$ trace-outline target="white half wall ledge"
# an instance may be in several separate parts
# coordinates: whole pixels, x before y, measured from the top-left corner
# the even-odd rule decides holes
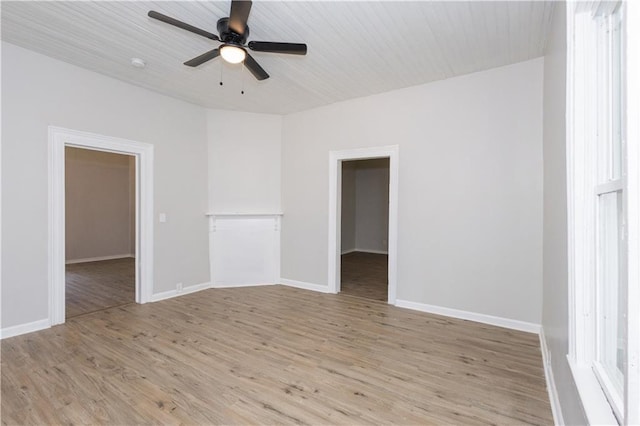
[[[280,284],[283,285],[296,288],[318,292],[323,293],[329,293],[336,294],[331,290],[328,285],[323,285],[305,282],[294,280],[282,278],[280,280]]]
[[[539,336],[541,350],[546,383],[553,417],[555,426],[564,425],[565,423],[563,418],[561,406],[557,389],[555,383],[550,356],[544,333],[544,329],[541,325]]]
[[[485,324],[536,334],[540,334],[541,325],[517,320],[499,317],[483,314],[444,307],[397,299],[396,304],[397,307],[410,309],[459,319],[472,321]]]
[[[204,215],[211,217],[211,216],[216,217],[234,217],[238,216],[243,217],[257,217],[282,216],[285,214],[282,212],[208,212]]]
[[[167,291],[151,295],[151,302],[156,302],[172,298],[177,297],[196,292],[212,288],[211,283],[207,282],[208,283],[204,283],[188,286],[183,288],[182,291],[174,290]]]
[[[0,340],[25,334],[50,328],[51,324],[48,318],[41,320],[0,329]]]

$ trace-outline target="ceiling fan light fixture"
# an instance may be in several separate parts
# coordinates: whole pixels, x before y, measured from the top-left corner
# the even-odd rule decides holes
[[[220,54],[225,61],[232,64],[236,64],[240,63],[244,61],[246,57],[246,51],[241,47],[235,45],[229,44],[223,44],[220,48]]]

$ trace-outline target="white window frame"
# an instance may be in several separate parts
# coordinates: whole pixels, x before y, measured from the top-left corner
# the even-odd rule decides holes
[[[626,60],[623,70],[625,85],[626,108],[622,108],[623,120],[622,179],[598,185],[597,174],[592,170],[598,170],[596,137],[588,126],[599,99],[592,86],[598,69],[593,58],[593,49],[598,43],[597,33],[588,26],[595,26],[595,22],[582,18],[592,10],[599,14],[612,6],[613,2],[573,2],[567,2],[567,171],[568,195],[569,305],[569,348],[568,359],[589,424],[640,424],[640,368],[638,364],[640,349],[640,286],[638,282],[640,257],[639,240],[640,220],[640,182],[638,171],[640,166],[639,139],[640,98],[639,91],[640,70],[638,48],[639,30],[632,25],[624,25],[623,46],[621,53]],[[596,206],[597,194],[621,189],[623,196],[623,214],[626,218],[622,233],[625,243],[620,254],[626,267],[622,270],[621,281],[627,294],[626,348],[624,393],[615,412],[609,402],[615,398],[605,394],[606,384],[599,380],[594,363],[597,354],[596,305]],[[623,2],[623,18],[628,22],[638,22],[640,5],[636,2]]]
[[[625,385],[625,411],[624,416],[626,424],[640,424],[640,308],[640,240],[640,24],[640,2],[629,0],[626,4],[626,19],[635,25],[626,25],[626,46],[625,50],[626,60],[626,131],[627,187],[626,207],[627,211],[627,222],[626,231],[628,256],[627,263],[627,356],[626,364],[627,370]]]

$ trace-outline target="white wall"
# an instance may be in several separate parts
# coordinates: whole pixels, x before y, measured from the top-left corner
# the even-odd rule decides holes
[[[280,195],[281,191],[281,143],[282,117],[277,115],[259,114],[217,110],[207,110],[207,128],[209,171],[209,189],[210,211],[220,213],[238,212],[243,213],[276,213],[281,211]]]
[[[562,415],[566,424],[587,424],[566,356],[568,352],[568,250],[566,156],[566,10],[565,3],[558,3],[554,9],[553,21],[544,62],[544,128],[543,132],[544,172],[543,259],[543,306],[542,323],[555,383],[562,409]]]
[[[342,162],[341,209],[341,252],[346,253],[356,249],[356,168],[357,162],[354,161]]]
[[[2,206],[2,328],[46,319],[48,315],[48,287],[47,264],[48,215],[47,196],[48,191],[47,128],[51,125],[149,143],[155,145],[155,178],[154,211],[167,213],[168,223],[156,223],[154,233],[154,294],[175,289],[178,281],[187,286],[208,282],[208,228],[205,213],[207,209],[207,142],[205,109],[100,75],[3,42],[2,47]]]
[[[343,161],[342,166],[341,219],[341,249],[342,253],[353,251],[377,252],[386,253],[388,249],[389,185],[389,159],[372,159],[364,160]]]
[[[356,229],[355,244],[358,251],[381,252],[386,253],[388,249],[389,189],[389,159],[356,160]]]
[[[286,116],[283,124],[283,185],[282,278],[326,286],[328,269],[328,158],[330,150],[398,144],[400,148],[399,178],[398,299],[446,307],[539,324],[541,319],[542,245],[542,58],[447,80],[349,101]]]
[[[132,239],[135,243],[135,200],[129,192],[135,189],[135,179],[132,156],[68,147],[65,150],[65,208],[66,224],[65,229],[66,261],[115,256],[126,256],[134,254],[135,245],[131,245]]]

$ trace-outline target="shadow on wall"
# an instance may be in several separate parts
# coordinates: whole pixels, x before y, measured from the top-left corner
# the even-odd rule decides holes
[[[65,147],[65,214],[66,262],[72,263],[84,260],[96,260],[119,257],[134,257],[135,251],[135,156],[79,148]]]

